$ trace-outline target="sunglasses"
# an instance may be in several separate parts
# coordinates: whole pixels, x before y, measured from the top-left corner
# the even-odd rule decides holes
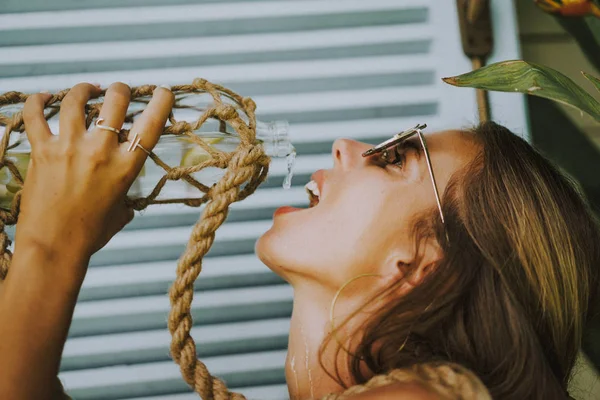
[[[431,163],[430,157],[424,136],[422,132],[427,126],[426,124],[417,124],[415,127],[396,134],[391,138],[373,147],[362,154],[363,157],[370,157],[379,154],[386,155],[388,150],[400,144],[404,141],[416,135],[418,136],[421,145],[423,149],[429,173],[433,187],[436,201],[442,223],[444,223],[444,217],[441,205],[440,197],[436,182]]]

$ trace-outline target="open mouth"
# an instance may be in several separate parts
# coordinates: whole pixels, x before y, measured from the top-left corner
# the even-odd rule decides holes
[[[317,183],[313,180],[312,180],[306,184],[305,188],[309,196],[309,208],[311,208],[315,206],[319,203],[320,197],[320,192]]]

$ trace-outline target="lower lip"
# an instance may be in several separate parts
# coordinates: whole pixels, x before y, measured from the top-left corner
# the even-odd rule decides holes
[[[301,208],[297,208],[289,206],[285,206],[278,208],[274,213],[274,217],[280,215],[294,212],[302,210]]]

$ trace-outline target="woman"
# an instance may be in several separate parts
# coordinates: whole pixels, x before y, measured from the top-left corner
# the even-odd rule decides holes
[[[369,145],[339,139],[333,146],[334,169],[314,173],[311,188],[319,203],[307,210],[281,208],[275,215],[272,228],[258,240],[256,250],[262,261],[294,286],[294,302],[286,374],[292,399],[319,398],[388,371],[431,362],[457,363],[475,372],[495,399],[563,399],[585,325],[597,300],[600,231],[585,201],[571,183],[521,139],[496,124],[485,124],[472,131],[449,131],[427,135],[427,152],[420,131],[388,148],[368,156]],[[79,84],[70,91],[61,105],[60,137],[51,137],[42,113],[46,94],[31,96],[24,109],[26,129],[32,144],[32,160],[24,189],[13,264],[0,292],[0,372],[0,399],[52,399],[61,391],[56,379],[62,349],[89,258],[133,217],[123,198],[147,157],[143,151],[128,152],[109,131],[97,129],[86,135],[82,106],[99,91],[94,85]],[[174,100],[167,88],[156,90],[151,102],[132,132],[141,132],[141,145],[150,150],[156,143]],[[394,383],[350,397],[362,400],[392,398],[425,400],[440,398],[425,383]],[[121,127],[128,102],[129,88],[122,84],[110,86],[100,115],[108,127]]]
[[[495,399],[564,399],[586,321],[593,315],[591,306],[598,303],[600,236],[594,217],[575,186],[524,141],[497,124],[489,123],[470,131],[448,131],[427,136],[432,175],[429,171],[428,160],[416,135],[383,157],[362,157],[371,146],[348,140],[337,140],[333,147],[334,169],[313,174],[320,193],[318,205],[307,210],[285,210],[275,217],[272,229],[259,239],[256,253],[270,267],[294,286],[294,301],[286,377],[294,399],[316,398],[394,369],[428,361],[451,361],[467,367],[477,374]],[[350,316],[341,328],[331,321]],[[408,396],[400,385],[394,394]],[[332,297],[338,301],[332,316]],[[435,195],[440,192],[440,209]]]

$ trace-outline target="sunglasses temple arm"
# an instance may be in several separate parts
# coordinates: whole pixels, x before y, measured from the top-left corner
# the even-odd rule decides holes
[[[439,193],[437,187],[437,183],[434,175],[428,150],[426,143],[423,138],[421,130],[417,130],[418,135],[421,143],[423,147],[427,165],[428,170],[431,180],[433,187],[437,205],[442,223],[445,223]]]

